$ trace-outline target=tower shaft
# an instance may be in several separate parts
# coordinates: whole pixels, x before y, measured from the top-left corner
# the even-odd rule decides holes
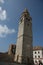
[[[33,56],[32,53],[32,47],[33,49],[32,44],[32,21],[31,23],[32,20],[28,11],[26,9],[22,14],[19,24],[18,36],[17,40],[16,49],[15,57],[14,61],[21,63],[27,63],[27,59],[28,57],[31,61]]]

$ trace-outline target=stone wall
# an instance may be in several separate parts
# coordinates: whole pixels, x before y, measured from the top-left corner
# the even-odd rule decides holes
[[[26,65],[24,64],[14,63],[10,63],[0,62],[0,65]]]

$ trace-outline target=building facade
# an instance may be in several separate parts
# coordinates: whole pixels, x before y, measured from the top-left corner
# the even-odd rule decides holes
[[[33,47],[33,59],[35,64],[38,64],[40,60],[43,64],[43,47],[37,46],[35,47]]]

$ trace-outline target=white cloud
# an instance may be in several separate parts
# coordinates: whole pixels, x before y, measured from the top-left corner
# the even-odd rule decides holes
[[[0,0],[0,3],[4,3],[4,0]]]
[[[6,10],[2,10],[2,7],[0,7],[0,20],[2,21],[7,19],[7,14]]]
[[[10,34],[15,33],[15,29],[10,29],[6,26],[8,25],[1,26],[3,25],[0,25],[0,37],[6,37],[6,35]]]

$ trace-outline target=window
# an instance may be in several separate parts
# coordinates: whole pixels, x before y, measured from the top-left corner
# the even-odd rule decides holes
[[[14,55],[15,53],[14,48],[13,47],[12,52]]]
[[[37,57],[40,58],[40,56]]]
[[[40,53],[38,50],[38,55]]]
[[[21,18],[21,22],[22,24],[22,20]]]
[[[36,52],[35,53],[36,55]]]
[[[30,25],[28,24],[27,24],[28,26]]]
[[[26,20],[30,21],[30,19],[26,18]]]
[[[30,21],[30,19],[27,20]]]
[[[26,13],[25,16],[26,18]]]
[[[37,60],[35,60],[35,63],[37,63]]]

